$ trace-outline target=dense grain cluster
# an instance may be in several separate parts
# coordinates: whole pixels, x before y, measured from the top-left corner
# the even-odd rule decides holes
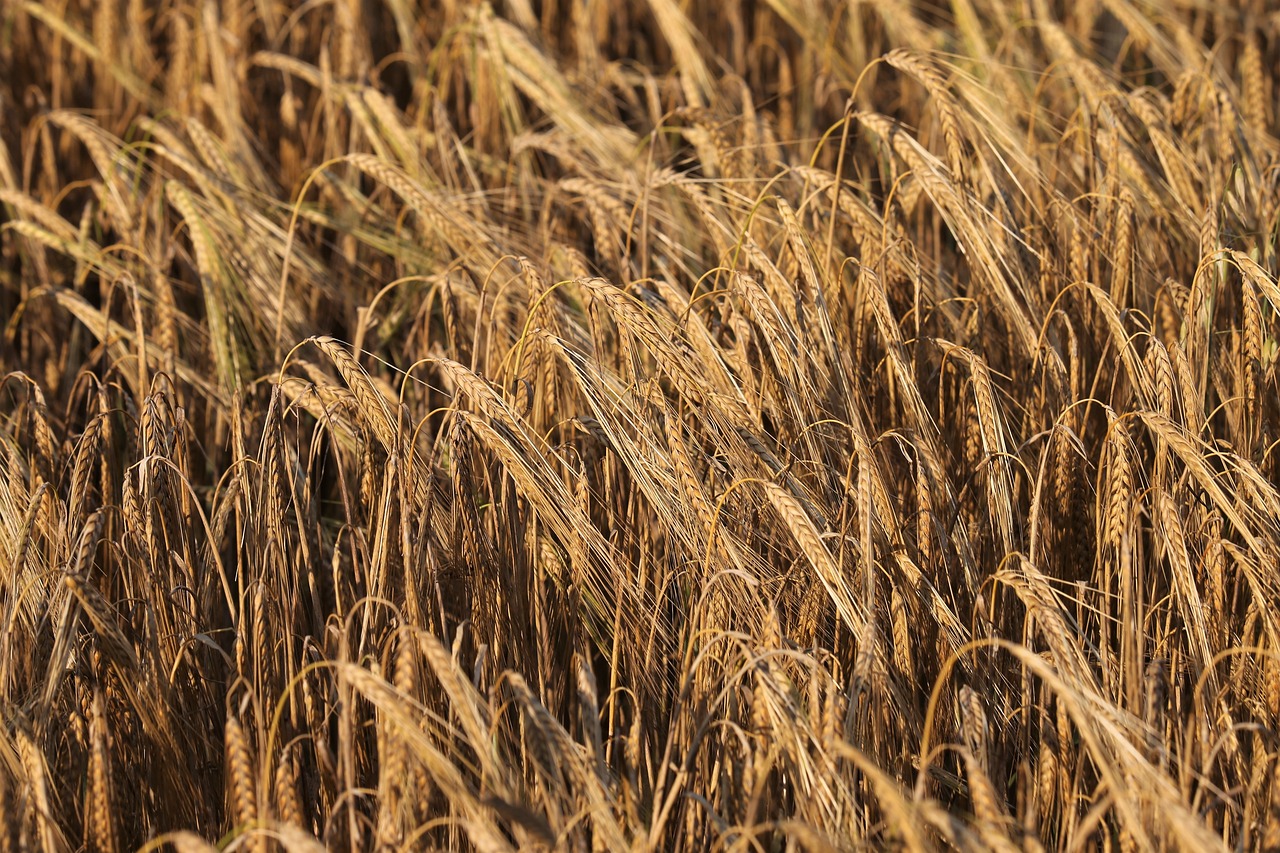
[[[173,849],[837,850],[1280,849],[1280,306],[1276,246],[1280,199],[1280,16],[1268,2],[783,0],[541,2],[9,0],[0,14],[0,851]]]

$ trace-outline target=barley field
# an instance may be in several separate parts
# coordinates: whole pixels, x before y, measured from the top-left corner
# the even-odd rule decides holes
[[[157,850],[976,851],[1280,850],[1280,264],[1280,11],[1267,0],[437,0],[3,0],[0,30],[0,852]]]

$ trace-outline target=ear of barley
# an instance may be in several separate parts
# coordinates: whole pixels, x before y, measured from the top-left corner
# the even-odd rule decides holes
[[[243,726],[236,717],[228,715],[224,729],[224,747],[226,756],[227,790],[232,822],[237,831],[251,833],[255,831],[259,813],[252,759],[248,742]],[[250,846],[255,848],[261,846],[261,840],[255,837]]]
[[[96,688],[93,695],[90,722],[90,742],[88,783],[86,794],[86,848],[97,853],[113,853],[117,848],[113,785],[109,733],[107,728],[105,699],[101,688]]]

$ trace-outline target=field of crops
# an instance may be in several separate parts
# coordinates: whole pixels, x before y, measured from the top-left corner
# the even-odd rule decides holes
[[[0,853],[23,850],[716,850],[1280,850],[1280,301],[1276,244],[1280,205],[1280,12],[1267,0],[491,0],[185,0],[6,0],[0,4]]]

